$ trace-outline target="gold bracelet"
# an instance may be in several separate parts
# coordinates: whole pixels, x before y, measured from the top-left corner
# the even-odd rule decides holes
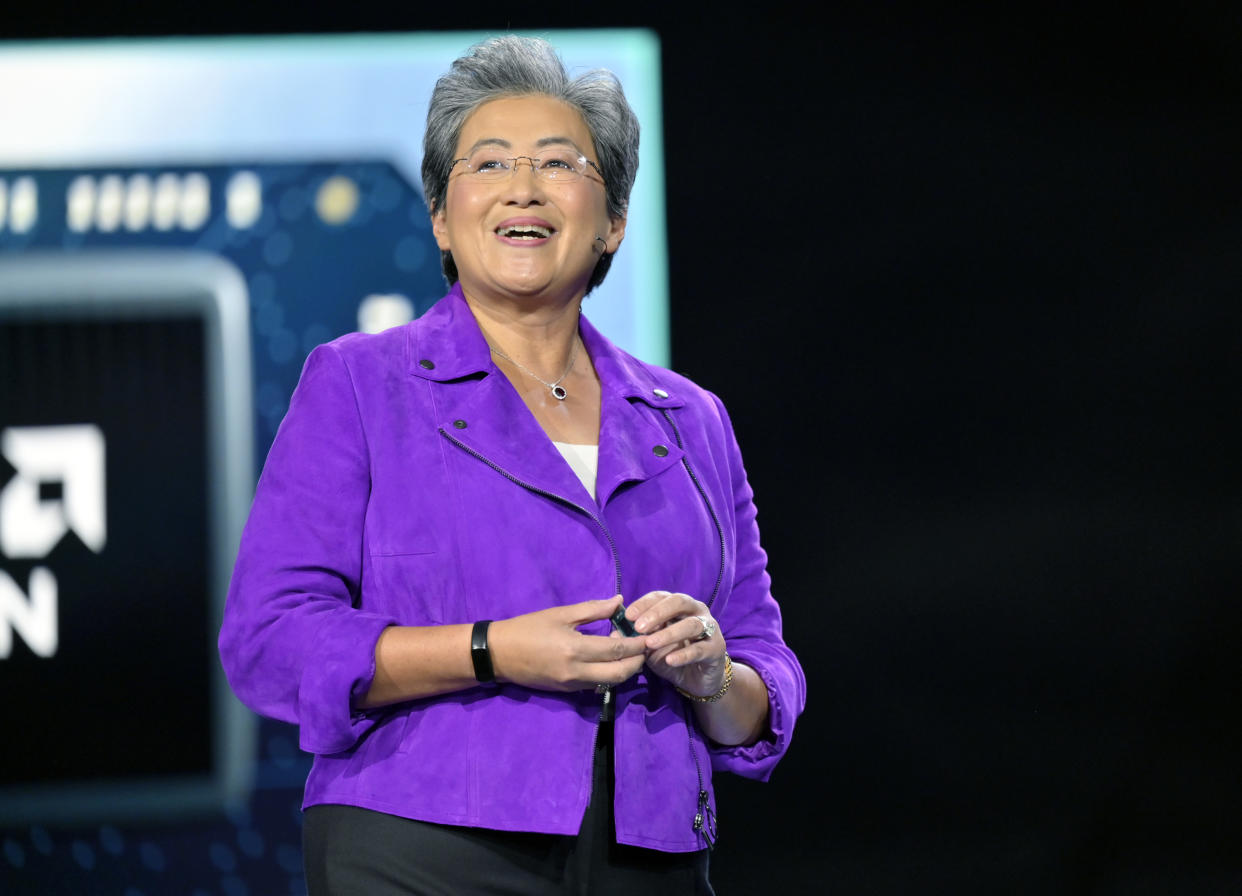
[[[696,702],[705,703],[714,703],[720,700],[729,689],[733,679],[733,665],[730,657],[726,651],[724,676],[722,685],[716,693],[708,696],[701,696],[690,693],[677,686],[676,689],[681,695]]]

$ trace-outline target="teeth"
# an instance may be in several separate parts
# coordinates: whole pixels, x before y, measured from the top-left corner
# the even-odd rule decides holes
[[[518,225],[499,229],[499,233],[503,236],[511,238],[528,239],[547,238],[551,236],[551,229],[536,225]]]

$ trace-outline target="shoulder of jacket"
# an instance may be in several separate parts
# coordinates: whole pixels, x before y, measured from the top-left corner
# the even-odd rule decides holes
[[[326,351],[340,358],[342,362],[352,369],[369,366],[377,363],[387,364],[404,357],[408,328],[417,325],[415,321],[377,333],[347,333],[317,347],[313,351]]]
[[[664,367],[635,359],[635,363],[641,366],[656,385],[679,399],[684,405],[697,413],[717,416],[723,404],[716,394],[700,385],[685,375]]]

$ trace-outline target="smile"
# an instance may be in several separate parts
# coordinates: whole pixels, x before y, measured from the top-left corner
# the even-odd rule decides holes
[[[555,228],[546,220],[541,217],[527,215],[509,217],[496,225],[494,232],[497,237],[511,244],[526,243],[541,243],[551,238],[556,232]]]
[[[511,239],[526,240],[546,239],[550,237],[553,231],[549,228],[537,225],[524,224],[498,227],[495,232],[500,236]]]

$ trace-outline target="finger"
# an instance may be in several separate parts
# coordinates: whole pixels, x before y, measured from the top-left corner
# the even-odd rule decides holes
[[[681,617],[654,632],[648,636],[648,646],[652,649],[658,648],[664,645],[685,641],[697,642],[703,640],[704,628],[703,622],[698,615]]]
[[[665,663],[674,668],[699,663],[721,661],[726,651],[726,645],[724,639],[718,636],[708,640],[686,639],[668,639],[666,643],[656,644],[657,635],[647,636],[649,648],[648,660]],[[665,632],[660,632],[661,639]]]
[[[615,632],[607,636],[581,635],[576,645],[576,653],[579,660],[586,663],[596,663],[620,660],[638,656],[646,656],[647,652],[646,638],[640,637],[617,637]]]
[[[645,594],[636,600],[632,601],[627,607],[626,615],[633,621],[655,605],[671,596],[670,592],[660,590],[649,592]]]
[[[584,688],[598,685],[619,685],[630,679],[644,667],[645,657],[640,655],[609,662],[600,662],[584,664],[581,668],[580,673]]]
[[[627,608],[627,616],[634,622],[636,630],[641,634],[657,631],[676,615],[682,604],[675,593],[664,591],[654,591],[645,595]]]
[[[653,632],[662,629],[672,621],[682,617],[708,613],[707,606],[686,594],[664,592],[664,597],[645,608],[634,620],[636,629],[641,633]]]
[[[668,656],[675,651],[682,648],[680,644],[670,644],[649,652],[647,656],[648,663],[657,669],[667,665],[666,661]]]
[[[560,608],[567,625],[573,626],[609,618],[622,601],[622,596],[618,594],[606,599],[585,601]]]
[[[695,664],[718,660],[723,653],[711,649],[700,643],[686,645],[684,641],[680,643],[669,645],[663,657],[663,662],[674,669]]]

